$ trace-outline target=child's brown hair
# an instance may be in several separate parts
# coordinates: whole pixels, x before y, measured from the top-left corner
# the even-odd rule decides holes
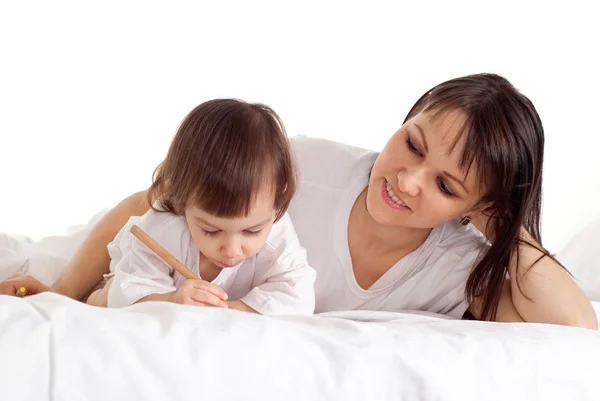
[[[279,116],[270,108],[262,104],[249,103],[235,99],[216,99],[201,104],[192,110],[182,122],[172,142],[165,160],[155,170],[152,184],[148,192],[148,200],[154,209],[157,201],[162,209],[181,216],[189,203],[217,217],[229,218],[247,216],[255,198],[262,190],[269,189],[273,191],[277,220],[285,213],[296,190],[295,172],[288,138]]]

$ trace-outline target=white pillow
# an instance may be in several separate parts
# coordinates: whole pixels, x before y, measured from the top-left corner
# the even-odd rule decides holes
[[[573,238],[557,256],[557,258],[572,274],[589,299],[597,301],[600,301],[600,219],[588,226]]]

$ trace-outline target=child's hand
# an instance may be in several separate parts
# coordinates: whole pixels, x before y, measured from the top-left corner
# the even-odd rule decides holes
[[[183,284],[176,292],[172,294],[172,299],[174,303],[204,306],[223,307],[227,309],[228,305],[225,301],[227,300],[227,295],[219,286],[200,279],[188,279]]]

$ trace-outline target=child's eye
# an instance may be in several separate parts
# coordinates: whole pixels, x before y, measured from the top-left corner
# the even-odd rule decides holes
[[[262,229],[254,231],[246,230],[243,232],[247,235],[254,236],[259,235],[262,231]]]
[[[210,236],[217,236],[221,231],[219,230],[211,231],[203,229],[202,230],[202,231],[205,235]]]

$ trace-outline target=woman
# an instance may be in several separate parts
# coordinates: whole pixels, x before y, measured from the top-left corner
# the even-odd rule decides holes
[[[391,311],[420,310],[446,314],[458,318],[466,315],[483,320],[541,322],[597,329],[597,320],[591,304],[563,267],[541,247],[540,220],[544,135],[542,125],[534,106],[505,79],[493,74],[480,74],[450,80],[435,87],[420,98],[409,112],[402,127],[394,134],[380,154],[329,141],[299,137],[292,140],[299,171],[299,187],[289,211],[302,244],[308,251],[309,264],[317,271],[316,292],[316,311],[362,309]],[[106,247],[130,216],[144,214],[149,207],[143,191],[127,198],[109,212],[94,228],[52,290],[79,300],[90,292],[108,271],[109,260]],[[13,293],[19,285],[26,285],[31,292],[49,290],[32,278],[21,276],[0,284],[0,292]]]

